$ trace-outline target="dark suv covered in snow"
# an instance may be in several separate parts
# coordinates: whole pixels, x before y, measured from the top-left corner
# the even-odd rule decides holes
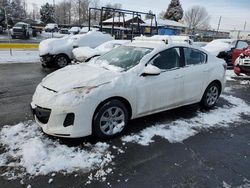
[[[33,30],[30,24],[28,24],[23,22],[19,22],[17,23],[16,23],[12,29],[11,35],[13,39],[17,38],[17,37],[29,39],[30,37],[31,35],[32,37]]]

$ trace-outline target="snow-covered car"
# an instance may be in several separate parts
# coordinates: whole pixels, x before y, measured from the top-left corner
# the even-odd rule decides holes
[[[85,33],[89,32],[89,27],[82,27],[79,33],[81,34],[85,34]],[[90,31],[99,31],[99,28],[90,27]]]
[[[14,39],[18,37],[29,39],[30,37],[31,35],[32,37],[33,30],[30,24],[28,24],[23,22],[19,22],[15,24],[11,31],[11,35],[12,39]]]
[[[131,41],[127,40],[112,40],[107,42],[106,42],[102,44],[95,48],[85,47],[81,47],[73,49],[73,53],[74,59],[75,60],[79,62],[82,62],[89,61],[91,58],[102,55],[108,52],[113,49],[125,44],[129,43]]]
[[[232,60],[232,53],[234,49],[243,49],[243,48],[248,46],[249,45],[247,41],[242,40],[230,39],[216,39],[209,43],[204,47],[203,48],[219,58],[224,59],[227,63],[227,64],[231,66],[234,62]]]
[[[38,85],[32,99],[31,106],[36,122],[41,126],[43,131],[48,134],[60,137],[84,137],[92,134],[100,138],[111,138],[122,132],[127,125],[129,119],[133,119],[156,113],[186,105],[200,102],[203,107],[208,109],[214,107],[219,97],[225,86],[225,81],[226,63],[201,48],[192,46],[184,43],[174,43],[170,41],[142,40],[136,40],[128,44],[120,46],[101,56],[93,59],[87,63],[68,66],[49,75]]]
[[[79,34],[79,33],[81,30],[81,28],[79,27],[72,27],[69,31],[69,33],[74,35]]]
[[[65,28],[61,28],[59,32],[62,34],[70,34],[69,29]]]
[[[108,34],[104,34],[100,32],[99,32],[92,31],[85,34],[81,34],[70,36],[66,36],[62,38],[57,38],[47,39],[43,41],[39,44],[39,55],[40,55],[43,67],[55,67],[60,68],[64,67],[69,64],[73,58],[73,54],[72,51],[74,48],[83,47],[89,47],[94,48],[105,42],[109,41],[114,39]]]
[[[57,24],[53,23],[50,23],[46,25],[44,29],[46,33],[47,32],[58,32],[59,30],[59,28]]]
[[[247,75],[250,75],[250,46],[244,50],[235,61],[234,64],[234,70],[235,74],[239,76],[242,72],[243,73]]]

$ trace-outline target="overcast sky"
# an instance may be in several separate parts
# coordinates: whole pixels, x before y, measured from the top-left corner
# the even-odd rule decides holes
[[[196,5],[204,6],[207,10],[211,18],[211,24],[212,28],[216,29],[219,21],[219,17],[222,16],[221,24],[220,28],[227,30],[239,29],[243,30],[245,22],[247,22],[246,26],[246,30],[250,31],[250,0],[180,0],[182,7],[184,11],[193,6]],[[170,0],[99,0],[101,5],[105,5],[107,3],[118,3],[122,4],[122,8],[147,12],[151,9],[156,15],[163,10],[167,9]],[[52,4],[54,0],[27,0],[29,6],[29,10],[32,10],[32,2],[40,6],[45,3],[48,2]],[[56,3],[63,0],[55,0]]]

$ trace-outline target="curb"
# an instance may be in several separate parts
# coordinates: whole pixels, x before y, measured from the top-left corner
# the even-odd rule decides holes
[[[0,43],[0,49],[10,49],[8,48],[17,49],[38,49],[39,44],[35,44],[23,43]]]

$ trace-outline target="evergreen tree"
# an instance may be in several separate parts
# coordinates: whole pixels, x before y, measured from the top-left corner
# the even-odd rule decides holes
[[[51,5],[47,3],[45,5],[41,6],[40,13],[41,17],[41,21],[45,23],[54,23],[55,21],[55,14],[54,7]]]
[[[179,1],[180,0],[171,0],[171,1],[166,12],[164,16],[165,19],[168,19],[172,20],[177,21],[181,20],[183,16],[183,10],[181,5]]]

